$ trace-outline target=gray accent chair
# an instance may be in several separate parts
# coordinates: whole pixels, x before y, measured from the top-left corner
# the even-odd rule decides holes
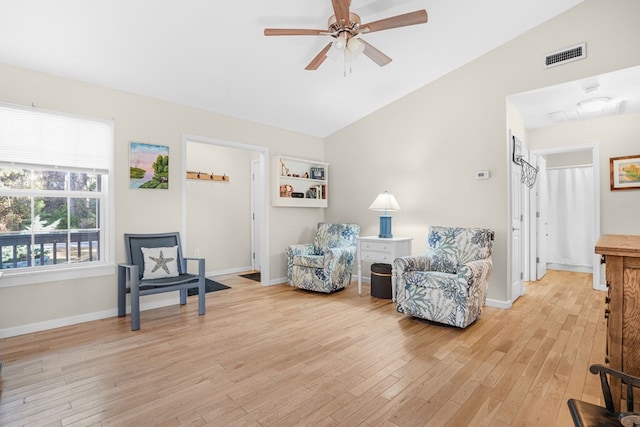
[[[198,288],[198,295],[199,315],[205,315],[205,260],[201,258],[183,258],[180,241],[180,236],[178,232],[142,234],[124,234],[126,257],[126,264],[118,264],[118,317],[126,316],[126,294],[131,293],[131,331],[140,329],[140,296],[175,291],[180,291],[180,304],[185,305],[187,301],[187,288]],[[174,277],[168,277],[143,280],[143,273],[145,269],[142,248],[160,248],[177,246],[177,260],[178,274]],[[187,273],[187,260],[195,260],[198,264],[198,274]]]

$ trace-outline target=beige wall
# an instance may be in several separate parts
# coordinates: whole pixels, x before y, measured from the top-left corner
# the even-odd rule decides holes
[[[113,120],[115,124],[115,181],[112,186],[115,202],[115,262],[124,262],[123,233],[137,233],[182,230],[182,181],[180,176],[182,134],[186,133],[257,146],[268,147],[270,156],[277,154],[316,159],[324,159],[324,147],[321,139],[166,102],[0,64],[0,101],[25,105],[33,104],[42,108]],[[115,315],[116,311],[116,278],[115,274],[94,278],[8,287],[0,287],[0,337],[40,328]],[[310,239],[316,223],[324,217],[324,209],[270,208],[270,277],[275,280],[286,276],[285,252],[287,245]],[[169,146],[171,155],[170,186],[169,190],[129,190],[128,185],[128,148],[130,140]],[[211,216],[222,219],[227,213],[215,209],[215,203],[211,202]],[[145,299],[151,303],[168,296],[160,294]],[[217,243],[224,248],[230,247],[228,241]],[[231,179],[242,179],[238,174]]]
[[[541,129],[528,130],[529,149],[546,149],[574,145],[597,144],[599,148],[599,156],[600,168],[599,172],[601,209],[601,234],[640,234],[640,220],[635,213],[640,212],[640,190],[610,191],[609,158],[640,154],[640,113],[624,115],[590,120],[582,122],[573,122]]]
[[[122,236],[124,232],[149,232],[181,229],[182,217],[180,168],[172,167],[168,191],[128,190],[128,143],[132,140],[170,146],[173,165],[181,164],[181,139],[183,132],[269,148],[271,154],[325,160],[330,163],[331,183],[326,220],[360,223],[363,234],[377,234],[378,214],[367,209],[377,194],[386,189],[395,195],[403,210],[394,215],[394,235],[414,237],[414,253],[424,253],[427,225],[436,224],[489,227],[496,231],[493,275],[488,296],[498,301],[509,299],[507,278],[508,196],[508,128],[506,99],[508,95],[640,64],[640,27],[636,22],[640,12],[640,2],[633,0],[590,0],[329,137],[324,140],[216,114],[0,64],[0,100],[114,120],[116,141],[114,190],[116,206],[115,230],[116,262],[123,261]],[[97,313],[114,315],[116,306],[115,275],[97,278],[0,288],[0,335],[43,322],[83,320]],[[288,243],[311,241],[316,222],[325,219],[325,209],[270,208],[270,280],[286,277],[284,253]],[[545,54],[586,40],[588,58],[544,71],[541,65]],[[602,232],[633,229],[623,212],[606,212],[611,221]],[[473,179],[476,170],[490,170],[492,179],[481,181]],[[622,203],[630,196],[616,193],[601,202]],[[150,217],[140,212],[162,212],[162,216]]]
[[[482,226],[496,230],[493,272],[488,297],[495,300],[508,302],[510,295],[508,280],[508,172],[509,156],[507,148],[508,128],[505,98],[510,95],[640,64],[640,51],[637,47],[640,31],[636,21],[640,13],[640,2],[632,0],[588,0],[574,8],[434,82],[336,133],[326,139],[326,159],[332,167],[332,199],[327,214],[327,220],[350,220],[359,223],[364,234],[377,234],[377,215],[367,209],[377,193],[386,189],[395,195],[403,211],[394,214],[393,234],[414,237],[413,253],[424,253],[428,225]],[[583,41],[587,42],[588,58],[546,70],[542,66],[544,55]],[[473,179],[476,170],[490,170],[492,179],[481,181]]]
[[[586,165],[591,165],[593,162],[591,148],[583,151],[575,151],[564,153],[545,154],[544,157],[546,161],[546,168],[553,168]],[[542,135],[551,129],[543,131],[539,129],[534,129],[529,131],[529,134],[536,136],[541,134]],[[530,141],[531,146],[548,145],[544,140],[540,141],[536,139]],[[561,141],[556,140],[555,143],[566,147],[568,140]],[[571,134],[569,141],[575,140]]]
[[[252,151],[201,143],[189,142],[187,146],[187,170],[219,175],[225,174],[230,177],[228,182],[220,181],[186,180],[186,219],[187,241],[185,252],[190,256],[194,256],[196,250],[205,258],[208,275],[233,270],[251,268],[251,169]]]

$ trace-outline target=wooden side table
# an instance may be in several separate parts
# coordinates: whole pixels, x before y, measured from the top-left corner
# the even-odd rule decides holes
[[[396,271],[393,261],[399,257],[411,255],[411,250],[412,238],[399,237],[389,238],[382,238],[375,236],[357,237],[357,253],[358,275],[358,294],[361,295],[362,289],[362,261],[385,263],[392,265],[391,277],[392,285],[392,301],[396,301]]]

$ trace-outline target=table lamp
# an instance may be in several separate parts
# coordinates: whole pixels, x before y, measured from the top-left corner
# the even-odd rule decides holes
[[[386,212],[393,211],[399,211],[400,207],[393,195],[386,192],[379,194],[369,208],[371,210],[385,212],[380,217],[380,229],[378,237],[381,238],[392,238],[391,227],[391,216]]]

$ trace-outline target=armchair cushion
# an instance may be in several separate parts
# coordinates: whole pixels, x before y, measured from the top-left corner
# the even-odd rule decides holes
[[[293,257],[293,264],[296,265],[314,268],[323,268],[325,260],[324,255],[298,255]]]
[[[493,232],[488,229],[451,227],[430,227],[427,255],[421,256],[409,256],[396,259],[394,263],[397,273],[397,310],[406,314],[459,327],[465,327],[477,320],[486,301],[486,295],[492,264],[491,257],[493,242]]]
[[[431,269],[435,271],[456,274],[459,266],[475,260],[489,258],[491,255],[491,248],[490,241],[492,234],[479,232],[478,229],[453,227],[431,227],[428,239],[428,249],[427,254],[431,259]]]
[[[300,244],[288,246],[287,255],[287,281],[292,286],[308,290],[329,293],[348,286],[351,281],[352,271],[356,250],[356,239],[359,234],[359,226],[355,224],[319,223],[316,232],[313,244]]]
[[[179,275],[178,266],[177,246],[171,247],[161,247],[151,248],[141,247],[144,261],[144,270],[142,279],[146,280],[170,277],[175,277]]]

